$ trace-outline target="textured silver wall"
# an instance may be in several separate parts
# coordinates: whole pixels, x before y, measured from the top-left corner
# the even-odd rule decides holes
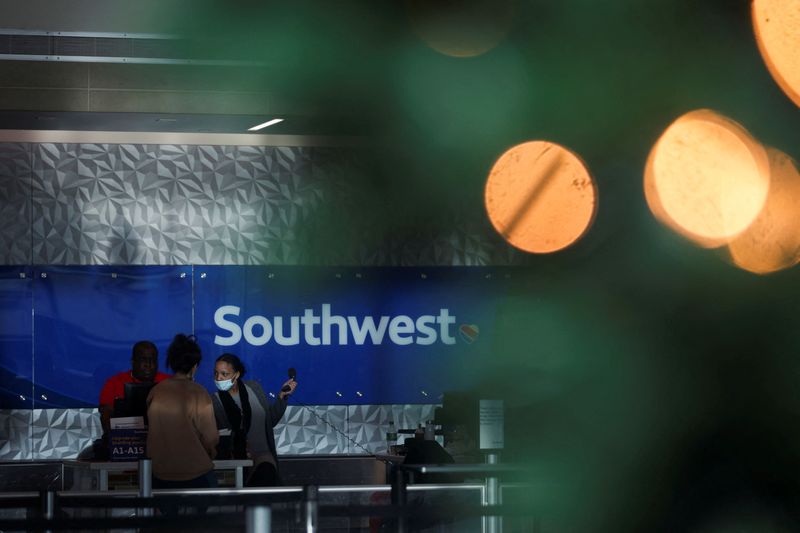
[[[460,213],[444,208],[432,218],[407,220],[413,206],[400,205],[371,187],[355,148],[122,144],[0,143],[0,265],[73,264],[180,265],[184,264],[405,266],[410,265],[462,266],[519,264],[525,258],[493,233],[481,213]]]
[[[317,155],[315,148],[231,146],[51,144],[33,145],[32,169],[33,262],[39,264],[122,264],[135,265],[212,264],[296,264],[298,259],[294,239],[295,227],[302,222],[320,201],[325,184],[315,177],[313,169]]]
[[[19,143],[0,143],[0,263],[12,265],[27,265],[32,262],[31,247],[31,161],[30,153],[31,145]]]
[[[416,428],[418,424],[433,418],[434,405],[361,405],[357,406],[289,406],[280,424],[275,428],[277,449],[280,454],[346,454],[381,453],[386,451],[385,435],[389,420],[394,420],[397,428]],[[0,410],[0,461],[74,458],[95,439],[100,437],[102,431],[97,409],[72,409]]]
[[[69,265],[182,265],[195,264],[262,265],[456,266],[517,264],[522,257],[503,243],[475,214],[443,212],[438,220],[420,220],[410,232],[407,224],[392,225],[410,209],[372,190],[356,149],[307,146],[237,146],[159,144],[33,143],[0,143],[0,265]],[[431,417],[433,405],[392,406],[323,406],[289,409],[277,433],[280,453],[359,453],[364,451],[323,422],[323,418],[371,452],[383,449],[385,424],[391,414],[398,426],[411,428]],[[51,409],[47,410],[0,410],[0,460],[73,457],[100,433],[94,409]]]

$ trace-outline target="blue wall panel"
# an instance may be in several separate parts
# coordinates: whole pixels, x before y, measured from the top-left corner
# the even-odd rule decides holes
[[[100,389],[107,378],[113,374],[130,368],[131,347],[137,340],[148,339],[156,343],[160,353],[160,370],[164,370],[165,348],[176,332],[192,332],[192,284],[191,267],[81,267],[40,267],[34,274],[34,344],[35,408],[97,406]]]
[[[29,409],[33,407],[32,323],[32,287],[31,270],[26,267],[0,267],[0,408],[18,408]]]

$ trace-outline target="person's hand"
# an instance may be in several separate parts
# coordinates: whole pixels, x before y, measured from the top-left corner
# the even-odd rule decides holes
[[[282,400],[287,397],[293,393],[297,386],[297,382],[291,378],[282,385],[281,389],[284,389],[288,387],[288,390],[281,390],[279,396]]]

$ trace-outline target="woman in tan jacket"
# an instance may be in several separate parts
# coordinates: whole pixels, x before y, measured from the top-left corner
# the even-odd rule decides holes
[[[215,455],[218,435],[211,398],[205,388],[192,381],[201,359],[201,350],[193,336],[178,334],[169,346],[167,354],[167,364],[174,371],[174,376],[154,386],[148,397],[148,422],[147,455],[152,460],[153,488],[204,488],[217,486],[212,459]]]

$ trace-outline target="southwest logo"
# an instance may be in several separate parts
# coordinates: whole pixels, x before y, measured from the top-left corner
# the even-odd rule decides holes
[[[240,326],[241,307],[229,305],[219,307],[214,314],[215,325],[229,335],[215,335],[214,344],[221,346],[232,346],[244,339],[249,345],[262,346],[272,341],[281,346],[299,345],[302,341],[309,346],[346,345],[350,344],[363,345],[368,342],[374,345],[381,345],[386,340],[397,345],[431,345],[438,342],[447,345],[453,345],[457,341],[450,328],[457,323],[457,317],[451,314],[448,308],[440,308],[437,315],[424,315],[413,317],[406,315],[358,316],[333,314],[329,303],[323,303],[319,313],[310,308],[304,309],[302,315],[269,317],[258,315],[249,316]],[[477,327],[471,326],[474,330],[473,338],[477,333]]]
[[[479,329],[477,325],[471,324],[462,324],[459,328],[459,333],[462,339],[469,344],[473,343],[477,338],[479,334]]]

